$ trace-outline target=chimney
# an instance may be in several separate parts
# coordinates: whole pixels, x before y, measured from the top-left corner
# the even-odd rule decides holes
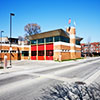
[[[75,35],[76,34],[76,30],[75,27],[71,27],[70,32],[71,34]]]
[[[76,52],[75,49],[76,51],[75,44],[76,43],[75,36],[76,32],[75,27],[71,27],[69,32],[69,29],[68,32],[70,36],[70,51],[71,59],[75,59],[76,58],[76,54],[74,53]]]

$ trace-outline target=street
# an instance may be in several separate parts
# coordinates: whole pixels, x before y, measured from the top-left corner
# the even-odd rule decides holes
[[[65,83],[71,83],[79,81],[84,82],[89,85],[96,82],[100,84],[100,57],[95,57],[97,58],[83,59],[82,59],[78,61],[57,62],[51,61],[25,61],[13,62],[13,68],[14,66],[17,68],[13,69],[6,69],[5,72],[0,74],[0,100],[34,100],[39,97],[42,96],[42,90],[50,87],[54,85],[54,84]]]

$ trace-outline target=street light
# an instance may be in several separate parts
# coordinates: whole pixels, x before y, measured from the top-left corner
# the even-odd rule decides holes
[[[1,32],[1,66],[2,64],[2,33],[5,31],[1,31],[0,34]]]
[[[11,60],[11,46],[12,48],[11,44],[12,32],[12,16],[16,16],[14,15],[16,14],[10,13],[10,67],[12,67]]]

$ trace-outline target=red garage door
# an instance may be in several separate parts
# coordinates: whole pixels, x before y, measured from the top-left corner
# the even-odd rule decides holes
[[[36,60],[36,56],[31,56],[31,60]]]
[[[46,60],[53,60],[53,43],[51,44],[46,44]]]
[[[38,60],[44,60],[44,45],[38,45]]]
[[[31,60],[36,60],[37,49],[35,44],[34,46],[31,46]]]

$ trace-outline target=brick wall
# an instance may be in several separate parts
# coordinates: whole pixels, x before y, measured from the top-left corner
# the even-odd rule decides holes
[[[12,45],[11,59],[11,60],[15,60],[28,59],[30,57],[23,57],[21,53],[21,51],[29,51],[29,47],[27,46],[28,47],[17,46],[19,45],[14,46]],[[0,51],[0,57],[3,61],[4,60],[4,56],[6,53],[7,57],[7,60],[10,60],[10,50],[9,52],[10,48],[10,45],[9,44],[5,45],[7,44],[3,45],[2,44],[2,48],[3,52],[1,53]]]
[[[62,55],[61,60],[64,60],[71,59],[70,54],[70,52],[62,52],[61,55]]]

